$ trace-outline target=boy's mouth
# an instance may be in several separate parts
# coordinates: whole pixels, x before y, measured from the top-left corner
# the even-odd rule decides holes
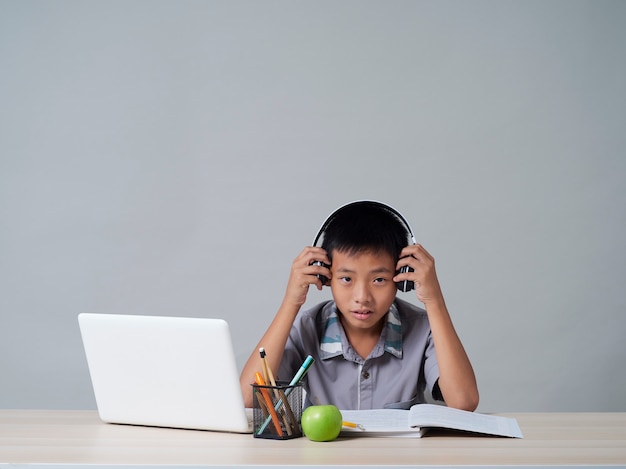
[[[367,318],[374,313],[370,310],[353,310],[352,313],[355,318],[363,320],[363,319],[367,319]]]

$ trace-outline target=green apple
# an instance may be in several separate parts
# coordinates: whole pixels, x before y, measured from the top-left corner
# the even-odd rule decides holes
[[[313,441],[331,441],[337,438],[342,428],[342,415],[339,409],[333,405],[314,405],[305,409],[302,415],[301,422],[302,430],[306,437]]]

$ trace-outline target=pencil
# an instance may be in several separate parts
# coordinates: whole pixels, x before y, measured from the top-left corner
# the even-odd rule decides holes
[[[265,357],[266,355],[265,350],[262,346],[259,350],[260,355],[262,364],[263,376],[265,383],[269,383],[273,386],[275,386],[276,385],[273,379],[273,376],[271,379],[269,369],[266,358]]]
[[[299,383],[307,372],[310,367],[315,361],[311,355],[308,355],[298,371],[290,383],[290,386],[293,386]]]
[[[271,409],[277,411],[280,416],[285,424],[285,428],[289,436],[293,434],[292,430],[292,426],[288,419],[288,417],[282,408]],[[257,372],[257,376],[256,378],[257,384],[265,386],[268,383],[264,380],[260,382],[261,375]],[[275,387],[275,382],[273,386],[274,395],[276,400],[280,399],[280,395],[278,391]],[[265,400],[269,397],[271,401],[271,394],[267,390],[263,388]],[[267,373],[267,368],[264,358],[262,354],[262,359],[264,363],[264,368]],[[272,405],[275,403],[271,402]]]
[[[271,419],[274,425],[279,436],[283,437],[284,435],[280,423],[280,421],[272,403],[271,397],[266,388],[261,387],[260,390],[262,394],[270,414],[266,422]],[[259,372],[255,372],[256,383],[260,386],[266,386],[262,376]],[[258,434],[262,433],[265,430],[266,426],[265,424],[258,432]]]
[[[263,371],[263,376],[266,383],[270,383],[272,387],[276,387],[276,383],[274,377],[268,364],[266,358],[266,353],[264,347],[260,347],[259,351],[261,359]],[[274,389],[274,393],[277,399],[278,398],[277,391],[278,390]]]
[[[268,377],[269,381],[274,388],[274,395],[277,401],[282,401],[284,404],[284,410],[282,407],[278,410],[284,418],[283,419],[287,428],[288,433],[291,435],[288,427],[292,427],[295,431],[298,427],[298,423],[284,392],[282,389],[277,389],[277,385],[271,368],[267,362],[265,349],[262,346],[259,350],[264,372]]]
[[[357,428],[363,431],[366,429],[363,427],[363,425],[351,422],[345,421],[343,421],[342,423],[342,427],[343,426],[351,428]]]
[[[260,408],[264,418],[266,418],[270,416],[270,414],[264,399],[259,396],[255,396],[257,397],[257,402]],[[255,390],[256,394],[257,393],[261,390]]]

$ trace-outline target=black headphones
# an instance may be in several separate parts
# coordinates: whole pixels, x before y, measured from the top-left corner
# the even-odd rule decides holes
[[[396,210],[390,206],[380,202],[364,200],[349,203],[340,207],[331,214],[322,225],[315,238],[312,246],[317,246],[320,239],[324,234],[327,228],[333,220],[347,208],[358,205],[375,207],[383,209],[397,218],[402,222],[406,230],[407,238],[410,238],[413,244],[417,244],[415,237],[410,226],[404,217]],[[414,289],[414,282],[407,280],[396,282],[397,289],[403,292],[407,292]],[[330,281],[324,275],[317,275],[322,282],[326,286]],[[414,270],[406,265],[400,269],[399,273],[403,273]],[[329,266],[317,260],[313,265],[320,265]]]

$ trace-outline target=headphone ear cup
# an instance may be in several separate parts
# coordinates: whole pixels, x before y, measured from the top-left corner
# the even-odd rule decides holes
[[[331,285],[329,280],[326,276],[319,274],[317,274],[316,277],[321,280],[323,286],[327,286]],[[329,268],[331,266],[320,261],[315,261],[310,264],[312,265],[323,266]]]
[[[400,282],[396,282],[396,285],[398,290],[403,292],[407,292],[412,290],[416,287],[415,286],[413,281],[405,280]],[[408,266],[404,266],[397,272],[400,273],[412,272],[415,270],[414,269]]]

